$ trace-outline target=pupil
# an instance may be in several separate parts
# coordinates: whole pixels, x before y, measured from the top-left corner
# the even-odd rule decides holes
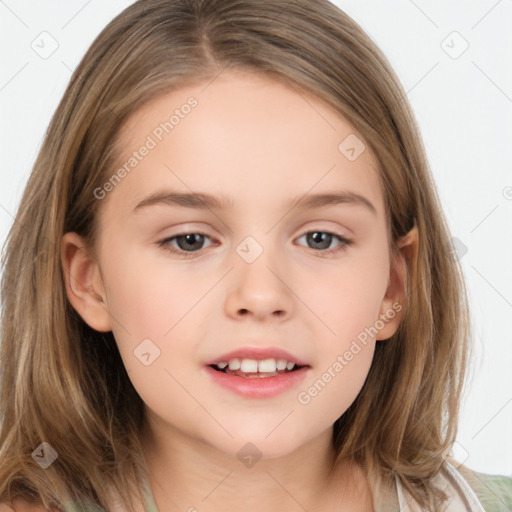
[[[324,249],[329,247],[331,242],[331,234],[322,232],[313,232],[307,235],[308,238],[308,242],[312,241],[313,243],[317,243],[323,246],[319,248],[324,248]],[[325,238],[327,238],[327,242],[326,244]]]
[[[204,236],[200,234],[196,234],[192,233],[192,234],[181,235],[176,238],[178,245],[182,250],[195,249],[200,249],[203,242]],[[180,242],[186,239],[186,247]],[[195,238],[198,237],[199,243]]]

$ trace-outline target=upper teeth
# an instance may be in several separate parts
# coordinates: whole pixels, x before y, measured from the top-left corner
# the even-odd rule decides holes
[[[228,361],[224,361],[217,363],[216,366],[222,369],[229,365],[229,370],[240,370],[243,372],[275,372],[276,370],[292,370],[295,365],[295,363],[282,359],[277,360],[272,358],[263,360],[258,360],[246,358],[241,359],[235,358]]]

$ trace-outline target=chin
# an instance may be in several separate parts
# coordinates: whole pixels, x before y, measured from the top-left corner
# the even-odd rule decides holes
[[[287,456],[299,448],[297,437],[289,435],[289,433],[285,433],[281,436],[268,435],[269,431],[256,435],[238,435],[228,441],[226,445],[217,447],[229,456],[236,459],[250,467],[255,464],[258,460],[266,460],[275,459]]]

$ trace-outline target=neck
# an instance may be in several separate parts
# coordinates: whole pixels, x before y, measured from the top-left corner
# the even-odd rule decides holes
[[[249,512],[293,510],[302,511],[322,510],[322,504],[333,504],[333,500],[344,507],[339,510],[357,510],[348,503],[361,503],[361,488],[353,484],[361,481],[361,471],[348,464],[338,464],[334,468],[335,454],[332,444],[332,427],[286,455],[274,458],[260,458],[248,448],[249,457],[241,457],[230,455],[199,439],[190,437],[166,424],[146,421],[141,440],[148,468],[148,476],[154,498],[160,512],[183,510],[219,511],[228,512],[243,510]]]

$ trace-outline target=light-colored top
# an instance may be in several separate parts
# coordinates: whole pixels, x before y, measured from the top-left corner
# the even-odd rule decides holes
[[[486,512],[475,493],[459,472],[449,463],[446,460],[444,466],[445,471],[438,474],[436,486],[442,489],[448,496],[448,500],[445,506],[447,512]],[[398,478],[396,479],[398,498],[398,507],[401,512],[422,512],[424,511],[401,484]]]

